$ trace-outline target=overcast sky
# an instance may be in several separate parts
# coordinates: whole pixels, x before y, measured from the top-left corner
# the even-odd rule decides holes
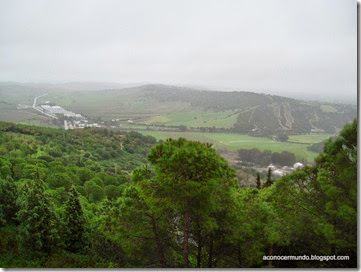
[[[144,82],[222,87],[253,91],[298,93],[326,95],[341,94],[356,96],[357,11],[355,0],[171,0],[119,0],[111,1],[47,0],[42,1],[28,0],[23,1],[0,0],[0,81],[43,82],[88,81],[104,81],[124,83]]]

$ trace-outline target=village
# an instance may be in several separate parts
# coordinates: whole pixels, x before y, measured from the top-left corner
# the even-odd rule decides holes
[[[228,157],[228,161],[233,165],[241,169],[245,169],[247,168],[259,173],[263,173],[265,176],[268,171],[271,171],[272,176],[275,178],[279,178],[291,173],[296,170],[297,170],[301,169],[310,164],[306,164],[299,162],[294,163],[291,167],[286,165],[282,166],[271,163],[267,166],[263,167],[252,165],[254,166],[250,166],[247,162],[244,162],[248,165],[246,166],[243,165],[242,161],[238,160],[229,160],[229,158]]]
[[[283,166],[280,168],[276,168],[278,167],[272,164],[271,164],[266,168],[269,169],[272,171],[272,175],[279,177],[281,177],[290,173],[296,170],[301,169],[305,166],[304,164],[300,162],[296,162],[293,166],[294,167],[288,166]]]
[[[47,116],[60,121],[63,120],[63,125],[65,130],[72,129],[82,129],[88,127],[105,127],[104,125],[93,122],[82,115],[65,109],[58,105],[51,103],[51,101],[45,101],[43,104],[37,105],[37,100],[41,97],[48,95],[44,94],[34,98],[32,108],[37,111]],[[19,103],[18,108],[25,108],[25,105],[20,105]],[[26,108],[30,108],[28,105]]]

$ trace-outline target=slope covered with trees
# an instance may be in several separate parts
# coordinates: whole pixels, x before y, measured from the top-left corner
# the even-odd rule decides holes
[[[256,188],[243,188],[238,186],[234,171],[223,158],[219,156],[211,145],[183,139],[169,140],[156,144],[153,138],[134,133],[112,132],[101,129],[87,129],[79,131],[66,131],[0,123],[0,267],[7,267],[233,267],[357,267],[357,125],[355,121],[343,129],[340,136],[327,142],[323,151],[318,157],[315,166],[304,168],[275,181],[270,177],[262,181],[258,175]],[[350,256],[348,261],[290,261],[264,260],[263,255],[306,255]]]

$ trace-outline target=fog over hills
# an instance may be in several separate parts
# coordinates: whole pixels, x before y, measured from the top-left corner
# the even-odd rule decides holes
[[[55,83],[33,82],[0,82],[0,87],[6,88],[7,87],[17,86],[33,88],[42,88],[48,90],[84,90],[89,91],[109,89],[118,89],[139,86],[147,83],[126,83],[106,82],[102,82],[90,81],[88,82],[69,82]]]
[[[245,89],[245,90],[232,87],[226,87],[220,86],[216,87],[199,85],[177,84],[170,84],[171,86],[175,86],[208,91],[231,92],[240,92],[247,91],[262,94],[268,94],[310,101],[318,101],[322,102],[350,104],[357,105],[357,98],[356,93],[344,92],[346,93],[331,93],[330,95],[326,96],[321,93],[316,93],[291,92],[276,90]],[[168,84],[163,84],[144,82],[131,82],[127,83],[107,82],[88,81],[84,82],[78,81],[80,82],[62,82],[58,83],[32,82],[0,82],[0,87],[7,88],[5,87],[12,88],[15,86],[27,87],[32,89],[36,89],[40,88],[46,90],[77,90],[88,91],[114,89],[122,89],[132,87],[136,87],[144,85],[170,85]]]

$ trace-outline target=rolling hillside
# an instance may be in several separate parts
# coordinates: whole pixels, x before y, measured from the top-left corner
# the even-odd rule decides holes
[[[182,125],[195,128],[207,128],[211,127],[227,129],[233,132],[257,135],[266,135],[278,133],[299,134],[314,132],[334,133],[356,117],[357,113],[355,105],[334,104],[310,101],[304,101],[278,96],[248,92],[233,92],[205,91],[182,87],[162,85],[147,85],[117,89],[96,90],[93,87],[91,92],[84,90],[89,87],[89,82],[85,85],[83,91],[79,82],[75,88],[71,90],[63,85],[49,87],[45,85],[39,88],[33,85],[0,84],[0,101],[3,105],[0,109],[7,109],[16,107],[17,103],[30,103],[33,96],[47,92],[48,96],[42,98],[43,102],[49,100],[75,111],[89,116],[107,120],[114,118],[129,118],[143,124],[173,125],[177,126]]]

